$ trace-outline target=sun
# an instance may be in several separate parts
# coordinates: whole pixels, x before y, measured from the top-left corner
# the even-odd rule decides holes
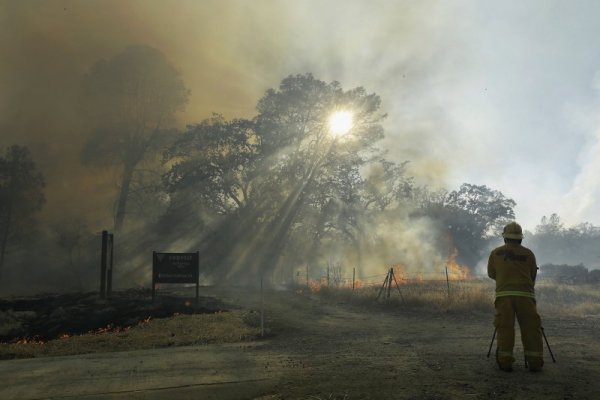
[[[347,111],[337,111],[332,114],[329,119],[329,125],[330,131],[333,135],[340,136],[346,134],[353,126],[353,117],[351,112]]]

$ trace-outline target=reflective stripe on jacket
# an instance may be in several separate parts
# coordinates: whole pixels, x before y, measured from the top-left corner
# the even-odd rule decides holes
[[[516,291],[497,291],[496,294],[496,298],[501,297],[510,296],[514,296],[529,297],[535,299],[535,294],[530,292]]]

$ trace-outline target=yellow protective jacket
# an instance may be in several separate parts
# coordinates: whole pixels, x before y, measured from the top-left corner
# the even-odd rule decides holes
[[[522,245],[518,244],[509,243],[495,249],[490,253],[488,264],[488,276],[496,281],[496,298],[507,296],[521,296],[535,298],[534,288],[537,271],[536,259],[532,251]]]

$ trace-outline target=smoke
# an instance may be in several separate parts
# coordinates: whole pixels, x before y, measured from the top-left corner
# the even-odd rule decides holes
[[[441,113],[435,111],[433,118],[423,116],[441,106],[430,95],[442,73],[452,61],[447,45],[461,43],[451,25],[460,20],[461,7],[443,5],[437,2],[417,2],[375,1],[366,6],[364,2],[307,2],[183,1],[171,2],[138,0],[122,1],[86,1],[63,0],[52,2],[0,2],[0,82],[0,146],[17,143],[29,146],[48,183],[44,219],[57,219],[67,215],[83,216],[99,229],[111,223],[115,186],[112,175],[79,166],[79,153],[90,128],[82,115],[81,78],[97,60],[110,58],[131,44],[141,43],[158,48],[181,73],[192,94],[187,108],[179,117],[179,126],[197,122],[214,111],[229,117],[252,117],[256,101],[267,88],[274,87],[288,74],[311,72],[321,80],[339,80],[345,87],[362,86],[381,95],[390,115],[387,123],[388,137],[386,147],[397,160],[413,159],[413,172],[428,181],[439,182],[447,169],[440,154],[450,145],[442,138],[433,154],[421,144],[434,136],[444,122]]]
[[[600,72],[596,72],[592,84],[596,96],[588,105],[572,105],[569,109],[569,113],[573,125],[586,134],[586,143],[582,148],[577,161],[578,169],[572,184],[568,189],[561,202],[560,213],[566,223],[572,225],[585,221],[598,219],[596,204],[600,198],[600,177],[597,173],[600,169],[600,120],[597,116],[597,111],[600,106]]]
[[[566,207],[563,208],[562,214],[567,222],[572,225],[582,221],[588,220],[592,217],[597,217],[594,214],[596,206],[600,197],[600,177],[597,172],[600,171],[600,133],[598,133],[594,141],[582,157],[582,164],[580,172],[578,173],[570,190],[565,196],[565,203]]]
[[[318,1],[181,0],[177,1],[141,0],[59,0],[48,2],[0,1],[0,147],[18,143],[29,146],[47,183],[44,219],[52,221],[81,217],[95,233],[112,225],[113,205],[117,190],[114,172],[80,166],[80,151],[91,129],[82,112],[81,79],[96,61],[112,57],[133,43],[157,47],[179,71],[192,96],[186,109],[178,115],[177,127],[182,128],[218,112],[227,118],[255,116],[255,105],[266,89],[276,87],[286,75],[310,72],[323,81],[337,80],[346,88],[361,86],[381,96],[387,117],[384,126],[387,138],[380,144],[395,162],[409,161],[407,175],[415,176],[419,184],[456,187],[463,182],[486,184],[516,199],[529,221],[540,219],[535,208],[544,198],[548,207],[555,204],[557,177],[546,160],[534,186],[530,174],[538,160],[550,159],[558,154],[527,156],[511,154],[515,137],[527,153],[540,146],[541,128],[533,136],[522,133],[530,127],[511,115],[527,115],[528,106],[543,96],[523,96],[525,89],[510,92],[522,84],[520,74],[530,66],[512,62],[528,51],[511,24],[496,17],[497,9],[464,1]],[[400,222],[379,221],[372,226],[374,241],[363,263],[376,266],[400,262],[428,271],[444,260],[445,244],[440,244],[434,226],[427,220],[411,221],[404,219]],[[589,199],[576,205],[574,218],[587,214],[599,192],[595,174],[600,147],[597,143],[582,160],[585,164],[572,190],[572,199]],[[193,245],[183,239],[170,247],[177,252]],[[553,63],[543,57],[534,70],[543,71]],[[513,8],[521,19],[533,6]],[[514,44],[488,48],[489,43],[504,43],[506,37]],[[506,168],[507,160],[518,167]],[[544,47],[535,54],[545,56]],[[509,77],[509,87],[501,77]]]
[[[418,274],[430,280],[434,274],[440,272],[450,252],[442,254],[442,245],[438,234],[439,230],[428,218],[403,218],[390,222],[390,218],[381,218],[370,233],[374,238],[368,247],[363,265],[365,270],[360,272],[372,275],[380,273],[391,266],[398,264],[402,264],[412,279]]]

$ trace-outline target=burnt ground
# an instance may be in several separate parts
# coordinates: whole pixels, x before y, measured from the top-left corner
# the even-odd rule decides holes
[[[100,331],[118,331],[146,320],[170,317],[176,314],[204,314],[224,311],[232,307],[212,297],[201,296],[196,303],[196,298],[159,294],[153,303],[150,289],[131,289],[124,291],[114,292],[109,298],[103,299],[96,293],[52,294],[10,299],[0,299],[0,342],[11,343],[21,340],[49,341],[64,335],[77,335]]]
[[[597,337],[600,316],[565,317],[542,314],[547,336],[557,360],[554,365],[545,347],[546,364],[542,373],[531,373],[524,366],[518,329],[515,350],[517,360],[512,373],[499,371],[492,358],[488,359],[486,355],[493,330],[491,314],[478,312],[450,312],[367,305],[358,305],[290,291],[271,291],[265,297],[267,336],[261,340],[238,345],[225,344],[182,347],[95,355],[0,361],[0,373],[10,384],[0,390],[0,398],[7,399],[78,398],[91,399],[314,399],[502,399],[600,399],[600,342]],[[225,303],[255,309],[259,303],[257,293],[239,289],[205,288],[203,294]]]

